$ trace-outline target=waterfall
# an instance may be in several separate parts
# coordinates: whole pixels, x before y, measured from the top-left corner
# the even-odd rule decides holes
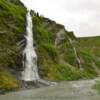
[[[25,36],[26,40],[27,41],[26,46],[23,52],[23,65],[24,71],[22,73],[22,80],[26,82],[33,82],[31,81],[38,83],[36,84],[41,84],[49,86],[47,85],[55,85],[56,83],[57,82],[52,82],[40,79],[38,72],[37,63],[37,55],[35,51],[35,47],[33,46],[34,44],[33,32],[32,29],[33,31],[32,17],[30,13],[30,9],[27,13],[27,17],[26,15],[27,21],[27,25],[26,29],[27,35]]]
[[[75,56],[76,59],[79,67],[81,71],[82,70],[83,70],[80,58],[79,57],[76,49],[74,45],[73,46],[73,42],[72,39],[68,37],[68,39],[73,49]]]
[[[30,9],[27,13],[27,17],[26,15],[27,21],[27,25],[26,29],[27,35],[25,36],[27,44],[26,42],[26,46],[23,52],[23,59],[24,57],[23,62],[24,71],[22,73],[22,80],[25,81],[38,81],[40,79],[39,76],[37,66],[37,56],[35,51],[35,47],[32,45],[34,45],[33,32],[32,30],[33,26],[32,21],[32,17],[30,13]]]

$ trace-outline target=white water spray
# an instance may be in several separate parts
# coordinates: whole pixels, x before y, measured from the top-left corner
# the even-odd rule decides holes
[[[39,76],[37,66],[37,56],[35,51],[35,47],[32,45],[34,44],[33,33],[32,29],[33,27],[32,20],[32,16],[31,15],[29,10],[27,13],[26,19],[27,17],[27,25],[26,29],[27,35],[25,37],[27,42],[26,47],[23,52],[23,59],[24,57],[23,62],[24,71],[22,73],[22,80],[25,81],[38,81],[40,79]]]
[[[26,15],[27,21],[27,25],[26,29],[27,35],[25,36],[27,43],[25,48],[23,52],[23,59],[24,57],[23,62],[24,71],[22,73],[22,80],[26,82],[32,82],[33,81],[41,84],[48,85],[55,85],[56,83],[57,82],[52,82],[40,79],[38,72],[37,63],[37,56],[35,51],[35,47],[33,46],[34,44],[33,33],[32,29],[33,31],[32,17],[30,13],[30,9],[27,13],[27,17]]]

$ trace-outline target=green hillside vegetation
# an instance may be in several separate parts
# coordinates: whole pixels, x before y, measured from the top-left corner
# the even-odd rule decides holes
[[[93,78],[99,75],[100,67],[100,46],[99,48],[100,41],[100,37],[92,38],[79,38],[79,39],[75,37],[73,32],[68,32],[64,27],[64,26],[57,23],[56,22],[44,17],[45,16],[41,16],[33,11],[30,13],[32,14],[33,24],[33,29],[35,42],[34,45],[36,46],[36,50],[38,57],[38,65],[39,73],[42,79],[51,80],[73,80],[84,79]],[[26,32],[26,9],[23,5],[23,4],[18,1],[20,0],[0,0],[0,90],[3,89],[8,90],[12,90],[20,87],[21,83],[19,80],[18,81],[14,72],[20,71],[21,72],[23,68],[22,65],[22,50],[24,49],[25,45],[25,40],[24,36]]]
[[[33,22],[34,28],[33,28],[36,45],[37,49],[38,59],[38,63],[40,76],[42,76],[42,78],[52,80],[75,80],[80,79],[93,78],[94,76],[98,76],[99,74],[100,61],[97,58],[95,51],[94,52],[95,54],[92,53],[88,47],[88,46],[86,50],[82,48],[85,48],[85,41],[83,38],[79,39],[74,36],[73,32],[69,32],[65,30],[64,26],[61,25],[56,23],[56,22],[50,20],[50,19],[39,16],[38,12],[37,14],[33,12]],[[73,47],[76,49],[77,54],[80,59],[82,68],[82,70],[80,70],[75,54]],[[87,43],[89,46],[89,44],[91,45],[93,41],[94,40],[99,42],[100,40],[96,40],[94,39],[90,41],[89,43],[87,38]],[[69,38],[73,41],[72,45],[69,40]],[[95,43],[98,49],[99,49],[98,44]],[[57,39],[58,43],[56,45],[56,41]],[[59,37],[60,35],[60,39]],[[92,50],[93,52],[93,49]]]
[[[21,41],[23,38],[24,33],[25,35],[25,23],[26,9],[21,5],[15,5],[15,4],[10,2],[10,0],[9,1],[8,3],[8,0],[0,0],[0,89],[3,88],[8,89],[17,87],[17,83],[16,81],[18,80],[14,79],[14,78],[10,72],[10,70],[16,69],[19,65],[19,63],[21,64],[21,62],[19,62],[21,60],[21,53],[20,53],[22,48],[17,46],[17,43]]]
[[[100,60],[100,37],[91,37],[89,38],[80,38],[79,40],[80,44],[80,48],[83,48],[83,50],[88,51],[89,51],[93,54],[96,55]]]

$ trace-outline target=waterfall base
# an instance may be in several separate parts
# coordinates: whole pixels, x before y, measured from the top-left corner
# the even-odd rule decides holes
[[[55,82],[53,82],[40,79],[41,80],[31,81],[22,81],[22,88],[29,88],[27,89],[34,88],[38,88],[48,86],[52,86],[58,84]]]

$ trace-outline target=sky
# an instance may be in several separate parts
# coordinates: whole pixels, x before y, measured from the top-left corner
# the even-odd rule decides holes
[[[51,19],[52,20],[56,21],[57,23],[62,24],[65,26],[66,30],[71,31],[73,31],[77,37],[81,37],[94,36],[100,36],[100,0],[21,0],[25,5],[28,9],[32,9],[37,12],[41,15],[42,15]]]

